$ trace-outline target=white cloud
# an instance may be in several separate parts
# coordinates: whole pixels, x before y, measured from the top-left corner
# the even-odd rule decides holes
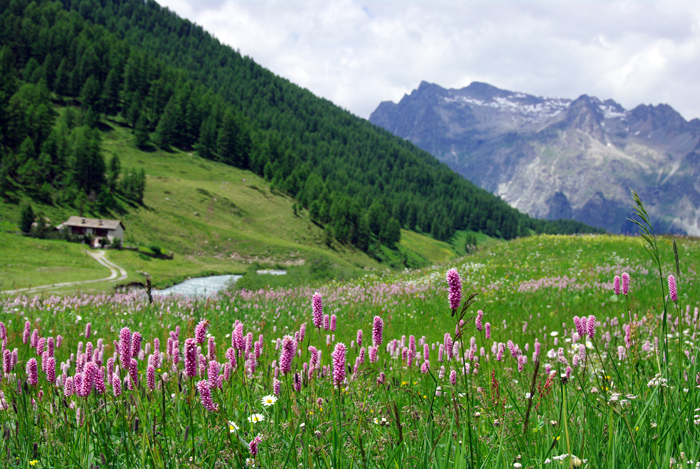
[[[544,96],[574,98],[582,94],[615,99],[628,109],[642,103],[668,103],[688,119],[700,117],[700,3],[695,0],[646,1],[450,0],[434,1],[400,0],[159,0],[161,4],[198,24],[225,43],[251,57],[270,70],[362,117],[368,117],[381,101],[398,100],[424,80],[446,87],[460,88],[475,80],[487,82],[497,87]]]

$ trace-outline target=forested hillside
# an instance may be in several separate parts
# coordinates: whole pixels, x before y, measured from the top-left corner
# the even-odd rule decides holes
[[[149,0],[53,1],[0,0],[0,177],[0,193],[7,200],[18,200],[21,193],[50,204],[70,204],[87,200],[97,208],[109,208],[116,196],[137,201],[143,196],[143,175],[137,171],[121,171],[118,155],[105,158],[100,148],[100,121],[106,116],[116,117],[133,132],[133,144],[147,151],[153,144],[163,149],[175,147],[263,175],[276,190],[286,192],[308,209],[313,219],[341,242],[351,243],[366,251],[375,241],[390,246],[399,241],[401,227],[432,234],[437,240],[449,239],[456,230],[469,229],[508,239],[534,232],[577,232],[591,229],[576,222],[546,222],[529,218],[465,180],[421,150],[260,67],[252,60],[221,44],[206,32]]]

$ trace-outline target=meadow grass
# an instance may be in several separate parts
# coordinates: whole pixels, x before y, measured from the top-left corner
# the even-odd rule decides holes
[[[699,458],[700,397],[697,341],[700,247],[698,239],[658,238],[660,273],[645,251],[642,238],[615,236],[541,236],[496,244],[446,265],[404,272],[374,273],[349,281],[332,281],[316,289],[303,287],[229,291],[212,298],[158,298],[151,304],[138,294],[53,297],[5,297],[2,304],[9,363],[3,372],[0,453],[5,465],[48,467],[379,467],[482,468],[503,467],[695,467]],[[462,305],[472,293],[478,293],[469,309],[450,311],[446,272],[454,267],[463,280]],[[312,296],[317,292],[322,298],[323,314],[336,316],[335,330],[314,327]],[[51,383],[43,369],[50,362],[40,338],[63,339],[55,353],[57,382]],[[144,339],[124,365],[115,345],[137,331]],[[614,293],[614,277],[626,271],[632,277],[628,295]],[[375,363],[371,361],[375,315],[384,323]],[[199,339],[189,372],[184,363],[186,339]],[[595,316],[595,328],[577,329],[573,318]],[[677,277],[678,301],[668,300],[668,275]],[[86,382],[78,396],[65,389],[68,379]],[[28,380],[27,362],[37,359],[38,381]],[[285,343],[295,349],[288,373],[280,371],[290,359],[282,353]],[[347,347],[343,378],[339,377],[341,344]],[[26,320],[30,322],[28,344],[22,343]],[[677,242],[679,262],[677,271],[672,245]],[[316,362],[309,346],[321,352]]]
[[[176,255],[173,261],[158,260],[130,252],[108,252],[107,257],[128,271],[128,282],[143,281],[142,272],[148,272],[157,287],[165,287],[189,277],[203,276],[210,273],[229,274],[243,273],[254,263],[266,267],[298,265],[314,259],[322,259],[333,264],[333,271],[353,272],[353,276],[369,271],[386,269],[387,265],[351,246],[335,242],[329,247],[325,244],[322,228],[311,221],[307,210],[294,211],[292,198],[271,190],[268,182],[249,171],[242,170],[178,150],[142,152],[134,147],[132,134],[116,120],[103,121],[105,131],[102,146],[105,159],[118,155],[124,174],[132,169],[144,168],[147,178],[144,204],[125,207],[128,213],[82,213],[86,216],[120,219],[125,225],[125,244],[145,248],[155,245]],[[102,266],[76,266],[73,254],[79,249],[58,241],[39,242],[29,245],[25,237],[7,231],[17,232],[21,204],[0,200],[0,230],[3,253],[26,253],[22,262],[6,262],[11,265],[0,270],[3,289],[52,284],[56,276],[44,268],[46,264],[62,268],[59,275],[64,282],[91,279],[87,270],[105,271]],[[387,263],[403,269],[404,263],[413,266],[426,266],[457,257],[459,249],[421,234],[402,231],[404,238],[397,251],[383,250]],[[55,225],[78,213],[76,208],[40,204],[27,199],[38,213],[48,217]],[[97,293],[113,288],[111,283],[53,290],[62,294],[79,292]],[[27,246],[50,246],[50,249],[34,249]]]

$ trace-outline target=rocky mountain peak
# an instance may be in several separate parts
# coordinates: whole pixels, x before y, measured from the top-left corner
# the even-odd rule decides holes
[[[534,216],[544,218],[571,218],[616,232],[635,231],[626,219],[631,215],[629,188],[634,188],[649,204],[648,208],[659,232],[678,232],[700,236],[700,181],[697,166],[700,153],[700,118],[688,122],[669,105],[640,105],[629,111],[612,99],[602,100],[585,94],[574,100],[540,97],[498,88],[487,83],[475,82],[461,89],[445,89],[437,85],[424,82],[398,104],[384,101],[370,117],[370,121],[420,146],[478,185],[497,194],[513,206]]]

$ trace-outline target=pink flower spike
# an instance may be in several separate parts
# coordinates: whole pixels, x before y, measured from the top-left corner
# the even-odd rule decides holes
[[[196,344],[195,339],[191,338],[187,338],[185,342],[184,358],[186,375],[191,378],[196,377],[197,357],[197,348]]]
[[[630,283],[630,275],[626,272],[622,274],[622,293],[626,296],[628,295]]]
[[[284,374],[288,374],[291,370],[292,366],[292,361],[296,352],[296,344],[294,340],[291,336],[288,335],[283,338],[282,345],[280,353],[280,371]]]
[[[453,312],[460,306],[461,301],[462,287],[462,283],[459,275],[456,269],[449,269],[446,275],[447,280],[449,289],[448,299],[450,308]]]
[[[375,316],[373,322],[373,346],[377,347],[382,344],[383,338],[383,328],[384,324],[382,318],[378,316]]]
[[[211,389],[208,381],[202,380],[196,383],[196,385],[200,395],[200,400],[204,408],[210,411],[214,412],[218,412],[218,405],[213,402],[211,394]]]
[[[201,320],[195,328],[195,340],[198,345],[204,343],[207,330],[209,326],[209,322],[206,320]]]
[[[479,310],[477,313],[477,318],[476,316],[475,324],[477,331],[482,331],[482,322],[483,316],[484,314],[482,310]]]
[[[333,384],[337,386],[341,385],[345,377],[346,346],[342,343],[337,343],[334,350],[331,354],[332,361],[333,365]]]
[[[671,301],[677,302],[678,301],[678,297],[676,281],[675,277],[673,275],[669,275],[668,280],[669,297]]]
[[[614,278],[614,293],[615,295],[619,295],[620,293],[620,276],[616,275]]]
[[[38,383],[38,366],[37,362],[35,358],[30,358],[26,365],[27,383],[32,386],[36,386]]]
[[[313,323],[316,328],[320,328],[323,323],[323,309],[322,298],[319,292],[313,294],[312,300],[313,318]]]

